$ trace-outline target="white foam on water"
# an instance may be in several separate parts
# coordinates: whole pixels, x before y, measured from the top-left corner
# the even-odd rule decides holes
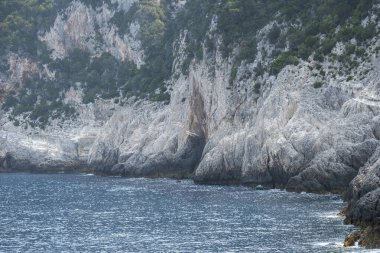
[[[117,187],[113,188],[107,191],[111,192],[126,191],[134,191],[138,189],[135,187]]]
[[[339,216],[337,213],[333,212],[323,212],[325,213],[320,213],[316,215],[321,218],[332,219],[342,219],[342,216]]]
[[[343,243],[339,242],[318,242],[311,244],[316,247],[328,247],[343,248]]]

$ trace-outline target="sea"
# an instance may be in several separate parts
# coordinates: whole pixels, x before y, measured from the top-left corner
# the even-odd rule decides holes
[[[338,195],[319,195],[307,193],[292,193],[281,190],[256,190],[252,188],[240,186],[216,186],[198,185],[190,180],[150,179],[139,178],[103,177],[90,174],[43,174],[5,173],[0,175],[0,252],[272,252],[379,252],[362,249],[358,247],[346,248],[342,246],[345,236],[357,228],[343,224],[343,217],[336,215],[346,205]]]

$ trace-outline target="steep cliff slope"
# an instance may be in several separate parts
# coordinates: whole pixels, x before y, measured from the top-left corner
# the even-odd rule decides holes
[[[5,1],[0,6],[5,18],[1,18],[0,29],[4,30],[0,79],[1,96],[0,165],[5,169],[89,169],[99,173],[129,176],[170,177],[191,177],[199,183],[265,185],[294,191],[327,192],[343,192],[350,203],[347,221],[367,228],[374,236],[362,242],[370,246],[379,246],[379,199],[380,113],[379,2],[367,0],[325,1],[227,1],[199,1],[114,0],[110,1],[44,1],[27,5],[21,1]],[[29,38],[35,45],[33,49],[25,48],[25,34],[12,34],[12,26],[30,28]],[[26,13],[48,14],[46,20],[29,20]]]

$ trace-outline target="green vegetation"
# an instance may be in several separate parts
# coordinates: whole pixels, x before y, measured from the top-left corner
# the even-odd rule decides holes
[[[5,54],[10,51],[17,52],[27,56],[42,64],[47,64],[50,70],[55,71],[55,81],[50,81],[35,75],[29,79],[19,88],[18,92],[8,96],[2,108],[6,110],[12,109],[11,119],[22,114],[29,115],[29,125],[43,127],[48,123],[49,118],[58,118],[65,119],[75,117],[76,113],[72,106],[63,103],[64,93],[71,88],[78,89],[78,83],[83,91],[83,103],[93,102],[98,98],[109,99],[117,97],[135,96],[156,101],[169,101],[170,96],[165,87],[165,81],[171,73],[171,56],[165,48],[170,49],[165,43],[169,43],[167,39],[165,13],[165,6],[149,0],[137,2],[125,16],[138,21],[143,32],[140,36],[143,45],[147,63],[139,69],[134,63],[128,61],[120,62],[107,52],[98,57],[91,57],[88,52],[76,49],[69,53],[67,57],[53,61],[50,57],[46,46],[37,39],[38,31],[43,32],[51,26],[59,10],[66,8],[71,1],[67,0],[62,1],[46,0],[5,0],[0,2],[0,53]],[[112,21],[119,27],[119,32],[126,32],[130,21],[123,19],[122,13],[117,13]],[[102,1],[81,1],[95,8],[104,3]],[[8,69],[3,63],[1,68]],[[110,6],[112,1],[106,1]]]
[[[323,1],[304,1],[304,4],[295,4],[288,7],[288,11],[283,11],[281,17],[284,22],[292,22],[298,17],[302,25],[297,28],[290,29],[287,34],[289,38],[290,48],[290,52],[298,58],[307,59],[310,55],[314,53],[314,60],[319,61],[323,61],[325,56],[330,54],[338,41],[347,42],[355,38],[359,47],[369,39],[373,38],[377,33],[374,23],[369,23],[366,27],[362,27],[361,20],[368,16],[371,9],[375,2],[374,0],[325,0]],[[340,26],[339,30],[336,29]]]
[[[187,2],[184,9],[169,26],[169,31],[178,35],[180,31],[185,29],[188,31],[186,39],[187,47],[187,57],[182,66],[182,72],[186,74],[192,59],[201,60],[203,56],[202,45],[205,45],[207,53],[212,53],[216,48],[213,32],[207,36],[213,17],[217,17],[217,28],[214,32],[223,38],[221,48],[224,57],[232,56],[233,49],[240,49],[238,53],[234,58],[233,66],[239,66],[242,61],[250,62],[254,61],[257,53],[257,44],[256,37],[259,30],[272,21],[276,21],[267,34],[268,41],[275,47],[272,65],[260,72],[269,71],[273,74],[279,73],[283,67],[289,64],[296,64],[299,59],[307,60],[312,54],[314,60],[321,62],[328,56],[338,41],[347,42],[354,38],[358,41],[359,46],[374,37],[377,33],[375,23],[370,23],[364,28],[361,22],[369,13],[376,1],[372,0],[280,0],[274,1],[250,0],[233,0],[209,1],[193,0]],[[236,67],[232,67],[230,83],[236,79]],[[285,50],[286,44],[290,47]],[[341,27],[337,32],[337,27]]]
[[[323,86],[323,82],[319,81],[316,81],[313,85],[314,88],[317,89],[322,87]]]
[[[269,32],[268,35],[268,39],[271,44],[275,44],[278,40],[281,34],[281,30],[277,25],[273,25],[273,26]]]
[[[69,105],[61,103],[62,98],[61,87],[59,87],[57,83],[40,79],[39,76],[34,76],[28,80],[17,94],[14,92],[9,95],[3,105],[3,109],[7,110],[13,108],[11,115],[13,119],[18,115],[26,113],[30,117],[26,122],[32,126],[38,126],[41,128],[45,128],[49,121],[49,118],[55,119],[59,118],[63,120],[75,117],[76,114],[74,108]],[[21,122],[15,121],[19,125]]]
[[[260,91],[262,84],[259,82],[255,82],[254,87],[254,91],[257,95],[258,93],[259,95]]]
[[[257,78],[268,72],[276,76],[286,65],[297,64],[302,59],[307,61],[310,57],[319,63],[327,59],[339,61],[344,68],[351,70],[356,68],[359,62],[368,58],[364,49],[369,40],[377,35],[376,20],[363,26],[361,21],[369,15],[377,0],[278,0],[274,1],[254,0],[223,0],[215,1],[193,0],[187,1],[184,8],[175,16],[170,15],[171,0],[154,1],[150,0],[141,0],[135,3],[128,12],[118,11],[110,21],[117,27],[121,37],[128,32],[131,24],[136,21],[140,24],[141,32],[137,35],[142,44],[145,56],[145,64],[138,68],[133,62],[116,60],[109,52],[93,58],[88,52],[76,49],[63,59],[54,61],[49,57],[50,53],[46,46],[38,40],[38,34],[47,30],[53,23],[58,12],[67,7],[71,0],[1,0],[0,5],[0,55],[5,55],[9,52],[16,52],[31,58],[40,64],[47,64],[49,69],[55,71],[55,80],[51,81],[39,76],[34,76],[21,85],[18,91],[8,96],[2,108],[13,111],[11,117],[28,114],[32,123],[42,127],[48,124],[48,118],[66,118],[75,117],[76,113],[72,107],[63,103],[64,93],[70,89],[83,89],[83,103],[93,103],[97,98],[114,99],[121,103],[124,97],[136,96],[138,98],[169,102],[170,96],[165,84],[172,74],[174,48],[178,48],[178,37],[184,36],[186,45],[185,58],[181,67],[183,74],[188,74],[190,63],[204,59],[212,59],[219,45],[222,56],[231,58],[231,71],[229,80],[230,90],[236,79],[241,62],[252,63],[257,56],[258,31],[269,24],[264,40],[268,41],[272,50],[268,56],[264,49],[253,74]],[[97,8],[105,2],[111,7],[118,4],[109,0],[101,1],[81,0],[84,4]],[[332,50],[339,41],[346,47],[342,55],[333,55]],[[331,72],[323,70],[320,64],[316,64],[317,76],[326,76]],[[254,91],[259,94],[263,84],[255,81]],[[6,63],[0,63],[0,69],[4,72],[7,68]],[[268,66],[263,60],[268,58],[273,60]],[[316,82],[313,86],[318,89],[322,83]],[[354,38],[357,43],[351,43]]]
[[[160,3],[150,0],[143,0],[134,4],[127,13],[123,12],[117,12],[111,21],[118,27],[119,33],[124,34],[127,30],[133,21],[137,21],[140,25],[141,34],[139,36],[143,46],[145,54],[145,65],[141,66],[141,69],[135,69],[129,63],[122,68],[130,74],[124,77],[128,79],[123,87],[125,94],[129,96],[133,95],[144,98],[148,98],[157,101],[169,101],[170,97],[165,88],[165,82],[169,77],[171,73],[172,55],[172,50],[171,45],[173,38],[173,34],[169,33],[169,23],[167,19],[167,11],[165,2]],[[160,91],[158,94],[157,89]]]
[[[233,67],[231,71],[229,82],[230,86],[232,85],[235,80],[237,76],[238,69],[236,65],[234,66]]]
[[[215,13],[217,5],[217,1],[191,0],[193,1],[187,1],[184,10],[180,12],[174,20],[168,25],[168,33],[172,34],[171,41],[175,39],[172,35],[180,35],[181,31],[187,30],[185,41],[187,46],[186,49],[187,58],[184,62],[182,68],[182,73],[187,74],[192,59],[200,60],[203,59],[203,54],[202,45],[205,41],[208,48],[211,53],[215,47],[213,39],[206,36],[210,26],[213,16]]]
[[[42,31],[48,28],[53,21],[52,11],[54,7],[53,0],[1,0],[0,5],[0,54],[4,54],[6,50],[21,51],[30,55],[31,56],[36,56],[37,50],[40,44],[37,35],[39,30]]]
[[[278,74],[285,66],[290,65],[294,65],[298,64],[298,60],[297,57],[292,54],[288,52],[287,53],[283,53],[281,54],[272,62],[271,67],[271,73],[274,74]]]
[[[318,61],[324,61],[324,55],[328,55],[335,46],[338,41],[346,42],[354,38],[356,39],[359,45],[366,42],[377,34],[375,23],[370,23],[365,27],[362,26],[361,21],[368,16],[371,9],[376,2],[375,0],[312,0],[308,1],[300,0],[282,0],[276,1],[244,0],[223,0],[217,11],[219,18],[219,31],[223,36],[223,49],[226,56],[230,54],[236,45],[241,46],[241,51],[236,60],[254,61],[255,53],[246,54],[246,48],[257,47],[252,39],[263,26],[274,20],[278,23],[291,28],[281,34],[281,26],[274,24],[267,35],[269,43],[276,45],[274,46],[279,50],[283,50],[286,39],[290,47],[289,51],[284,51],[278,55],[271,67],[272,74],[278,73],[284,66],[296,63],[295,58],[306,59],[314,53],[314,59]],[[337,33],[336,28],[340,26],[341,28]],[[274,19],[274,14],[277,14]]]
[[[257,48],[256,41],[251,38],[255,38],[257,31],[266,25],[273,18],[273,14],[276,13],[279,8],[283,3],[283,1],[269,1],[271,2],[256,0],[223,0],[218,8],[217,13],[219,17],[218,30],[223,36],[223,43],[222,47],[223,53],[226,56],[230,55],[236,45],[240,45],[241,49],[241,53],[238,56],[238,61],[245,60],[254,60],[255,54],[251,53],[247,54],[244,52],[251,52],[250,48]],[[275,29],[272,33],[272,39],[275,40],[278,32]]]
[[[144,86],[144,82],[141,82],[142,78],[151,78],[142,72],[147,69],[137,69],[136,65],[128,61],[122,62],[118,61],[110,53],[104,53],[99,57],[91,58],[88,52],[76,49],[63,59],[52,62],[49,66],[50,69],[56,72],[55,80],[51,81],[43,79],[38,76],[29,79],[19,90],[18,94],[13,94],[8,96],[2,108],[6,110],[13,108],[12,115],[17,116],[23,113],[28,113],[32,122],[39,121],[39,127],[46,126],[49,116],[54,119],[60,117],[64,119],[75,117],[75,110],[70,106],[62,103],[64,96],[64,92],[73,87],[77,89],[78,82],[83,90],[83,103],[89,103],[93,102],[98,98],[109,99],[122,96],[122,97],[131,96],[146,97],[156,101],[168,101],[170,97],[164,86],[153,92],[151,86]]]

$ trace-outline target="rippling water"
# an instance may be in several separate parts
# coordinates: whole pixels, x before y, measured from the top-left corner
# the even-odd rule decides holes
[[[183,252],[218,252],[222,251],[235,252],[343,252],[348,251],[340,246],[346,235],[355,228],[343,225],[343,219],[335,214],[345,206],[338,196],[324,196],[309,194],[296,194],[277,190],[259,191],[244,187],[200,186],[188,181],[133,179],[61,174],[48,175],[34,174],[0,174],[0,252],[52,252],[72,251],[87,252],[166,252],[170,251]]]

